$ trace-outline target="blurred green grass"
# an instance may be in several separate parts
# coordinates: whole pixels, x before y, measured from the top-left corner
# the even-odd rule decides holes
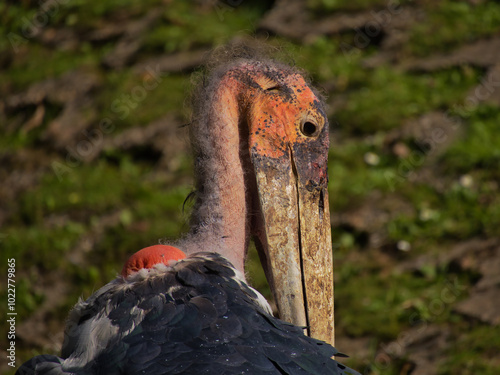
[[[387,237],[391,246],[402,240],[411,242],[412,251],[398,254],[395,262],[446,250],[458,241],[479,236],[496,236],[500,225],[500,199],[498,194],[500,143],[497,127],[500,111],[497,107],[481,104],[463,118],[463,132],[444,153],[432,162],[432,167],[450,186],[444,192],[424,182],[416,183],[404,178],[393,192],[386,176],[398,174],[402,159],[387,152],[383,141],[388,132],[430,111],[452,111],[478,83],[484,71],[468,66],[450,68],[433,73],[405,72],[387,64],[369,70],[362,62],[376,53],[376,45],[345,57],[340,46],[341,38],[321,36],[304,45],[281,37],[269,36],[267,42],[280,47],[308,71],[318,84],[333,84],[335,88],[328,101],[336,105],[338,96],[343,98],[331,120],[335,141],[330,152],[330,197],[332,214],[343,213],[369,199],[374,191],[397,196],[413,207],[413,211],[394,215],[387,224]],[[76,167],[60,179],[48,168],[38,185],[24,192],[7,206],[13,213],[2,228],[2,258],[16,257],[18,269],[17,307],[20,321],[27,320],[51,291],[37,287],[48,273],[59,272],[71,285],[67,299],[58,306],[54,317],[62,323],[67,312],[81,294],[85,297],[114,277],[129,254],[162,238],[176,238],[187,230],[187,215],[182,209],[184,198],[191,192],[189,158],[176,170],[163,173],[154,165],[137,160],[115,149],[104,153],[96,160]],[[337,327],[341,335],[373,338],[373,354],[378,344],[398,338],[399,334],[410,327],[409,317],[416,312],[423,321],[453,324],[462,334],[438,374],[497,374],[499,369],[494,352],[499,345],[500,328],[468,323],[448,306],[437,318],[429,310],[429,303],[438,296],[451,273],[430,265],[418,276],[389,271],[381,259],[387,256],[381,249],[367,249],[366,239],[349,227],[333,227],[337,273],[336,284]],[[161,7],[161,21],[144,35],[140,56],[150,56],[219,45],[238,35],[253,34],[268,5],[263,1],[253,4],[246,2],[221,16],[215,7],[194,6],[186,2],[153,0],[137,2],[131,0],[103,1],[72,1],[50,19],[49,27],[65,27],[82,34],[109,23],[138,18],[154,6]],[[116,40],[93,44],[86,42],[65,50],[48,47],[30,38],[16,55],[8,40],[1,38],[0,53],[13,60],[0,73],[0,93],[2,97],[22,91],[32,84],[77,68],[95,72],[102,81],[102,87],[95,95],[100,118],[115,116],[110,109],[112,101],[142,82],[131,68],[103,71],[100,60],[115,47]],[[499,32],[500,3],[487,1],[475,6],[469,2],[441,1],[436,3],[425,1],[418,4],[427,16],[412,27],[409,41],[401,51],[409,59],[446,52],[462,43]],[[116,119],[116,134],[131,127],[144,126],[168,112],[186,118],[185,99],[190,86],[188,73],[166,75],[161,85],[123,119]],[[0,141],[2,153],[40,149],[39,136],[48,123],[56,118],[61,108],[55,107],[47,111],[41,127],[26,134],[18,129],[4,131]],[[0,34],[19,33],[23,26],[22,20],[36,14],[37,5],[29,1],[0,4]],[[309,0],[309,6],[317,13],[380,9],[386,2],[369,0],[356,3],[340,0]],[[118,218],[104,227],[98,241],[85,256],[86,267],[72,263],[69,255],[85,236],[92,236],[102,224],[102,219],[114,214]],[[270,292],[253,249],[248,264],[249,279],[268,297]],[[18,349],[18,360],[27,360],[35,351],[27,345]],[[462,284],[471,286],[476,275],[456,274]],[[368,165],[363,158],[368,152],[380,157],[376,165]],[[374,367],[373,373],[396,374],[399,363],[395,362],[381,373]],[[0,314],[6,314],[6,293],[1,289]],[[471,175],[473,186],[463,186],[458,182],[463,175]],[[361,369],[369,364],[353,361],[349,365]],[[62,160],[64,155],[50,153],[47,157]],[[424,163],[415,167],[416,172],[429,165]],[[3,260],[0,270],[5,275],[6,265]]]

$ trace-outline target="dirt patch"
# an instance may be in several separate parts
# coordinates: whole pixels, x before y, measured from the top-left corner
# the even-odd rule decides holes
[[[7,128],[12,132],[19,126],[25,134],[29,132],[43,124],[45,114],[48,109],[59,111],[59,115],[45,127],[39,139],[58,150],[64,150],[75,143],[79,134],[90,126],[98,114],[91,94],[100,86],[100,79],[96,74],[80,70],[65,73],[58,77],[48,79],[33,85],[23,92],[7,97],[1,108],[5,117],[9,116],[13,119],[7,123]],[[28,109],[36,108],[33,113]]]
[[[483,39],[467,45],[462,46],[449,53],[436,55],[406,63],[402,66],[407,70],[420,71],[434,71],[451,67],[467,64],[483,68],[488,68],[496,64],[500,61],[500,35],[489,39]]]
[[[477,281],[468,292],[468,297],[454,306],[454,311],[465,316],[487,324],[496,325],[500,324],[500,311],[498,307],[500,299],[500,275],[498,271],[500,267],[500,240],[495,238],[489,239],[476,238],[457,245],[450,250],[435,256],[425,255],[397,266],[398,272],[412,272],[419,274],[423,267],[432,266],[436,268],[447,269],[456,273],[463,273],[476,274]]]
[[[155,71],[163,73],[169,72],[172,73],[188,72],[196,68],[201,65],[207,56],[208,50],[204,49],[199,50],[180,52],[168,55],[157,56],[146,60],[139,63],[134,66],[134,71],[139,74],[146,72],[150,68],[154,67]]]
[[[387,235],[387,223],[396,216],[402,214],[411,215],[414,211],[412,206],[407,202],[395,195],[391,194],[384,194],[379,191],[375,191],[370,194],[369,198],[361,202],[357,206],[340,213],[333,213],[332,218],[332,223],[333,227],[341,227],[354,233],[368,249],[373,249],[382,248],[390,244]]]
[[[500,301],[500,288],[496,287],[494,288],[490,288],[484,291],[478,291],[472,292],[472,295],[466,300],[461,302],[455,307],[455,311],[470,318],[478,320],[491,325],[500,325],[500,314],[498,306],[498,301]]]
[[[126,23],[126,27],[123,31],[123,37],[118,42],[115,48],[104,57],[102,61],[103,66],[112,69],[119,69],[125,67],[131,63],[142,46],[142,42],[145,31],[152,27],[160,18],[162,14],[161,9],[151,9],[144,17],[139,20]]]

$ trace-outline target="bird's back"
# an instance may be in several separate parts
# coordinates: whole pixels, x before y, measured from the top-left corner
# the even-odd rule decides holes
[[[175,264],[171,267],[160,265],[150,270],[143,270],[125,280],[119,277],[98,291],[86,301],[78,303],[69,318],[61,358],[54,356],[38,356],[27,362],[18,370],[18,374],[154,374],[218,374],[358,374],[330,358],[338,352],[332,346],[304,335],[302,329],[282,321],[272,316],[262,296],[244,282],[225,259],[215,253],[199,253]]]

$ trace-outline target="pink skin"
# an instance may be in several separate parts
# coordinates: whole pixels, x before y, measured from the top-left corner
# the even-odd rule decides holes
[[[223,80],[219,85],[212,99],[208,117],[203,125],[210,134],[209,138],[199,140],[203,142],[210,142],[209,147],[212,151],[210,159],[206,161],[203,167],[206,171],[201,205],[195,208],[194,214],[203,224],[194,225],[193,232],[170,247],[188,255],[199,252],[206,251],[219,253],[229,260],[244,275],[244,263],[250,235],[250,226],[247,213],[244,174],[242,163],[240,159],[240,144],[238,123],[239,115],[236,97],[236,91],[240,88]],[[125,277],[141,268],[151,268],[154,264],[161,263],[167,264],[172,259],[170,250],[160,257],[156,251],[144,251],[151,248],[143,249],[131,256],[121,273]]]
[[[238,93],[242,91],[242,85],[227,75],[215,86],[212,97],[206,103],[206,115],[191,128],[194,145],[204,149],[205,160],[198,166],[202,174],[195,177],[201,182],[202,189],[198,188],[198,200],[193,213],[194,218],[190,235],[174,244],[189,255],[200,251],[217,252],[229,260],[235,268],[244,274],[244,264],[250,236],[250,218],[247,200],[247,194],[251,194],[245,186],[245,172],[250,166],[243,165],[242,154],[245,150],[242,144],[245,140],[240,139]]]
[[[200,113],[190,126],[194,149],[201,149],[203,157],[197,166],[196,174],[198,192],[193,217],[190,234],[173,244],[188,255],[202,251],[217,252],[229,260],[237,270],[243,274],[247,249],[252,234],[262,238],[264,229],[261,217],[254,171],[250,159],[250,147],[254,147],[265,157],[278,157],[289,151],[282,149],[283,140],[288,139],[289,142],[303,142],[302,137],[296,135],[295,121],[305,112],[305,107],[316,98],[299,74],[291,74],[281,79],[283,84],[293,88],[298,100],[294,102],[283,102],[280,96],[272,96],[266,90],[277,85],[276,81],[264,75],[257,66],[250,63],[243,63],[228,70],[219,81],[214,82],[210,87],[210,94],[202,104]],[[273,114],[274,121],[283,122],[284,126],[264,129],[263,122],[268,114]],[[244,82],[250,77],[257,84],[252,86]],[[244,112],[248,118],[242,117]]]

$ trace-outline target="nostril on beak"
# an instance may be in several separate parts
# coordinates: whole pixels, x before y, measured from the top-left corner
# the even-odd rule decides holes
[[[310,192],[312,192],[314,190],[318,190],[320,185],[321,184],[319,184],[313,180],[309,180],[307,184],[306,185],[306,189]]]

